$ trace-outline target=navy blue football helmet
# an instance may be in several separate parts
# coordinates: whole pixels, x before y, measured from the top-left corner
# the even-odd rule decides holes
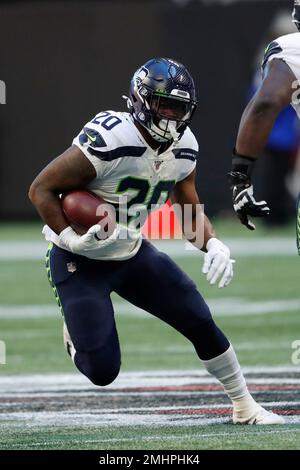
[[[296,26],[300,33],[300,0],[295,0],[294,3],[294,8],[292,16],[294,22]]]
[[[150,60],[137,70],[132,79],[130,85],[128,105],[134,119],[140,123],[150,134],[153,138],[159,142],[176,141],[180,139],[186,128],[190,123],[197,105],[195,89],[193,78],[185,67],[181,64],[170,59],[162,58],[158,58]]]

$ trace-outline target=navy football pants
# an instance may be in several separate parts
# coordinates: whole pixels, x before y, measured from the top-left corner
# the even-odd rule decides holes
[[[75,362],[77,368],[95,384],[104,386],[112,382],[118,375],[121,363],[121,353],[110,294],[114,291],[125,299],[159,318],[173,327],[191,341],[200,359],[207,360],[220,355],[228,349],[229,343],[227,339],[214,323],[209,309],[192,280],[165,254],[158,251],[149,241],[143,240],[141,248],[133,258],[123,261],[98,261],[70,253],[55,246],[49,249],[47,256],[47,264],[48,274],[64,316],[65,321],[76,351]]]

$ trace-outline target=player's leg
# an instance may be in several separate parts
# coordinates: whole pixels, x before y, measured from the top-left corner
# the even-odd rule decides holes
[[[58,302],[61,307],[67,329],[64,333],[70,336],[72,358],[77,368],[95,384],[103,386],[112,382],[119,373],[121,361],[120,349],[114,317],[113,307],[110,298],[111,288],[109,282],[110,275],[104,262],[96,261],[73,254],[54,246],[49,249],[46,260],[48,275]]]
[[[117,293],[129,301],[156,316],[173,327],[192,342],[201,360],[208,360],[223,353],[229,348],[230,344],[226,337],[216,325],[211,315],[209,308],[191,279],[165,254],[158,251],[149,242],[144,241],[140,250],[134,258],[129,259],[124,267],[124,274],[119,281],[119,286],[115,289]]]
[[[191,341],[199,357],[209,372],[221,382],[227,394],[234,404],[234,422],[242,422],[262,424],[273,424],[283,422],[279,416],[266,412],[254,401],[249,392],[233,348],[226,337],[216,325],[211,315],[210,310],[193,282],[168,256],[158,251],[148,242],[143,242],[141,249],[135,257],[128,261],[126,273],[117,291],[123,297],[169,324]]]

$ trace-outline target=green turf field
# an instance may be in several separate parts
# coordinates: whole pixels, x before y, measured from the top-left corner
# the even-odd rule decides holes
[[[201,255],[175,260],[194,280],[212,308],[216,306],[216,321],[234,344],[242,366],[291,366],[292,342],[300,338],[299,317],[300,296],[299,291],[299,257],[295,256],[283,256],[280,252],[273,256],[240,256],[235,265],[235,279],[227,289],[222,290],[209,286],[201,272]],[[42,427],[38,425],[29,428],[17,426],[2,415],[5,432],[0,438],[0,449],[138,449],[300,449],[300,425],[292,423],[272,429],[264,427],[236,427],[225,423],[196,426],[131,426],[107,427],[82,425]],[[5,341],[7,350],[7,365],[0,365],[1,378],[18,374],[77,373],[62,346],[62,320],[58,309],[55,315],[55,301],[51,290],[48,285],[43,260],[8,260],[0,261],[0,340]],[[122,371],[189,370],[203,369],[191,345],[175,331],[151,316],[137,315],[127,303],[115,295],[116,315],[122,351]],[[13,224],[3,224],[0,233],[0,245],[6,241],[31,240],[41,240],[39,232],[40,224]],[[219,234],[228,238],[236,236],[249,238],[249,233],[234,222],[227,221],[217,224]],[[268,232],[261,228],[253,236],[258,241],[269,237],[271,243],[274,236],[294,237],[293,226],[281,231]],[[270,396],[270,401],[274,401],[276,397]],[[31,310],[38,313],[31,316]],[[49,307],[52,313],[48,316]]]
[[[248,301],[269,301],[297,299],[299,261],[297,257],[274,259],[254,257],[241,259],[236,266],[236,276],[231,286],[224,290],[209,286],[201,272],[201,256],[187,260],[181,259],[177,261],[197,283],[201,291],[210,305],[210,299],[242,298]],[[2,366],[2,374],[71,371],[73,367],[62,349],[62,337],[61,332],[62,320],[57,307],[57,316],[48,317],[32,318],[1,319],[1,339],[7,343],[7,365]],[[134,370],[186,367],[198,367],[198,361],[189,342],[168,326],[149,314],[149,318],[119,315],[116,307],[117,320],[123,354],[123,370]],[[297,310],[286,312],[283,306],[282,311],[266,315],[216,317],[216,321],[236,346],[241,362],[246,365],[261,364],[265,365],[288,364],[291,356],[291,344],[299,330],[299,314]],[[1,305],[55,305],[54,296],[47,282],[43,262],[31,261],[12,262],[6,261],[1,263],[0,286]],[[244,348],[244,344],[250,344],[250,351]],[[123,301],[115,296],[118,305]]]

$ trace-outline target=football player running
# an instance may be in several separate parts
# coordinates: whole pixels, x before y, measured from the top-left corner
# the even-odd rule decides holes
[[[46,224],[43,231],[47,240],[51,242],[47,257],[47,267],[50,280],[64,317],[64,336],[66,348],[78,369],[96,385],[103,386],[110,384],[118,375],[121,363],[121,353],[110,294],[114,291],[128,301],[154,315],[170,325],[192,342],[199,357],[208,371],[220,381],[233,404],[233,422],[244,424],[280,424],[284,422],[282,417],[265,410],[255,402],[248,390],[232,345],[216,325],[208,307],[192,280],[167,256],[142,237],[138,226],[131,223],[133,219],[132,208],[151,210],[163,205],[168,197],[181,206],[189,205],[193,208],[192,225],[195,237],[188,234],[187,238],[205,252],[203,271],[211,284],[219,283],[219,288],[228,285],[233,275],[229,248],[218,239],[208,219],[203,215],[204,227],[197,227],[197,215],[200,205],[195,186],[195,172],[198,144],[189,126],[197,105],[193,78],[183,65],[169,59],[160,58],[150,60],[137,70],[132,79],[128,99],[129,112],[103,111],[85,125],[69,149],[49,164],[37,177],[31,185],[29,196]],[[88,189],[123,211],[121,201],[127,200],[128,225],[119,223],[114,233],[108,239],[102,240],[102,228],[98,225],[91,227],[86,234],[79,236],[69,225],[62,211],[59,194],[78,187]]]
[[[265,52],[262,65],[263,81],[261,86],[246,108],[242,116],[239,128],[236,145],[233,153],[232,168],[229,174],[229,179],[233,193],[233,202],[234,208],[242,224],[251,230],[255,230],[255,226],[249,217],[263,217],[269,215],[269,207],[265,201],[256,201],[253,194],[253,187],[251,178],[255,163],[263,151],[278,115],[286,107],[291,103],[300,118],[300,101],[299,97],[300,73],[300,34],[297,32],[292,34],[284,35],[273,41],[267,48]],[[300,32],[300,0],[295,0],[292,19]],[[300,256],[300,199],[298,199],[297,232],[297,239],[298,251]]]

